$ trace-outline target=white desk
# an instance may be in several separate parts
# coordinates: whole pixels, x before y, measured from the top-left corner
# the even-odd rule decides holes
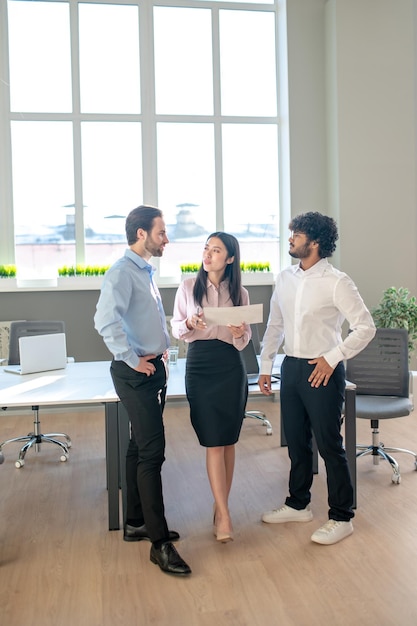
[[[4,368],[0,366],[0,407],[36,407],[55,406],[60,408],[73,405],[81,405],[104,404],[105,410],[106,462],[108,497],[109,530],[120,529],[119,488],[122,487],[123,508],[125,508],[125,455],[129,433],[129,421],[123,407],[115,391],[110,374],[110,361],[68,363],[67,369],[22,376],[4,372]],[[355,387],[349,384],[346,390],[345,411],[345,445],[354,488],[354,506],[356,506],[356,434]],[[185,359],[179,359],[176,365],[171,366],[167,389],[167,402],[185,400]],[[249,386],[249,395],[261,395],[257,386]],[[279,383],[275,383],[274,388],[278,396],[279,390]]]
[[[5,407],[38,407],[55,406],[60,408],[73,405],[81,405],[104,404],[105,410],[106,456],[108,499],[109,530],[119,529],[119,472],[118,411],[119,399],[114,389],[109,369],[110,361],[100,361],[98,362],[85,362],[69,363],[66,369],[22,376],[5,372],[3,367],[0,367],[0,408]]]
[[[50,406],[52,405],[97,404],[109,401],[114,402],[118,401],[109,372],[110,361],[99,361],[97,362],[84,362],[68,363],[66,369],[27,375],[21,375],[4,372],[4,367],[0,367],[0,406],[15,407],[26,407],[34,405]]]

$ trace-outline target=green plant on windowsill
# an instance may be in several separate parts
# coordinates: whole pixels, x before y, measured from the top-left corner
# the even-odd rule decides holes
[[[7,264],[9,265],[0,265],[0,278],[15,278],[17,273],[16,266],[11,264]]]
[[[246,263],[242,262],[241,265],[241,271],[245,273],[252,272],[269,272],[271,271],[270,264],[269,262],[254,262]]]
[[[371,312],[377,328],[405,328],[408,332],[408,343],[410,356],[415,349],[417,340],[417,305],[416,298],[412,296],[407,288],[401,287],[400,288],[390,287],[385,290],[378,306],[374,307]]]
[[[259,262],[245,263],[241,262],[241,271],[245,273],[252,272],[270,272],[270,262]],[[181,264],[180,267],[182,274],[191,273],[197,273],[201,265],[202,264],[189,263],[191,264]]]
[[[181,273],[186,274],[192,274],[197,273],[201,265],[202,264],[193,263],[190,263],[186,264],[181,264],[180,267]]]
[[[109,268],[109,265],[104,266],[84,265],[78,265],[64,266],[58,268],[58,277],[84,276],[99,276],[104,275]]]

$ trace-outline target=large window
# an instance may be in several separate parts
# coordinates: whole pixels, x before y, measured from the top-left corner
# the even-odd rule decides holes
[[[159,264],[159,279],[178,275],[180,263],[199,262],[205,237],[216,229],[234,233],[241,243],[242,261],[270,261],[274,270],[278,270],[280,221],[279,158],[280,135],[278,97],[278,3],[187,0],[177,7],[174,0],[113,0],[9,0],[1,6],[2,38],[9,43],[0,51],[2,72],[0,169],[5,185],[0,197],[0,214],[4,225],[0,263],[16,263],[19,273],[46,274],[65,264],[110,264],[125,250],[124,220],[129,210],[143,203],[155,204],[163,210],[171,242]]]

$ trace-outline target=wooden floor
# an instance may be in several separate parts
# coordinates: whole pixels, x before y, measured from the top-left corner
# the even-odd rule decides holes
[[[16,471],[17,445],[5,447],[6,461],[0,468],[0,623],[9,626],[267,626],[416,626],[417,620],[417,474],[412,456],[398,455],[402,469],[402,485],[391,484],[391,471],[384,463],[374,467],[370,458],[358,460],[358,507],[352,536],[335,546],[321,546],[310,542],[311,533],[327,519],[325,472],[321,463],[319,475],[315,477],[312,493],[313,522],[270,526],[260,522],[260,512],[281,504],[287,492],[288,462],[286,449],[279,447],[279,405],[263,401],[274,428],[274,435],[267,437],[263,426],[253,420],[245,420],[237,452],[237,466],[231,502],[236,541],[218,546],[212,534],[211,521],[212,501],[206,477],[203,449],[198,445],[190,425],[186,406],[169,407],[166,411],[167,452],[163,475],[167,518],[171,527],[182,534],[177,548],[193,569],[192,577],[179,579],[165,574],[149,561],[150,543],[124,543],[121,531],[108,532],[104,448],[104,418],[102,409],[42,414],[42,432],[61,430],[70,434],[74,442],[68,463],[59,462],[58,448],[44,445],[40,454],[29,451],[25,467]],[[417,450],[417,413],[406,418],[381,423],[384,443]],[[0,440],[30,430],[31,414],[0,413]],[[358,441],[370,441],[369,423],[358,419]]]

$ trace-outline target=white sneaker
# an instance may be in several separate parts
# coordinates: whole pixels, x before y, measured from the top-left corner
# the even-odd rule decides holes
[[[353,533],[353,526],[351,521],[338,521],[330,519],[325,524],[313,533],[310,539],[314,542],[325,545],[330,545],[339,542]]]
[[[314,518],[309,504],[305,509],[297,510],[287,505],[283,505],[282,507],[264,513],[261,518],[263,522],[270,523],[299,522],[309,522]]]

